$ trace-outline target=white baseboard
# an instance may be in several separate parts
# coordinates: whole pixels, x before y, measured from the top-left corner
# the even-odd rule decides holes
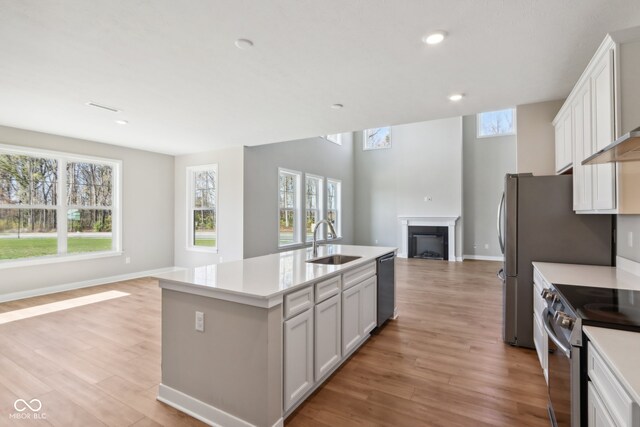
[[[476,260],[497,261],[504,261],[504,257],[502,256],[494,256],[474,255],[463,255],[463,259]]]
[[[209,425],[219,427],[254,427],[253,425],[237,417],[179,391],[160,383],[159,387],[157,399],[158,400],[203,422]],[[283,419],[281,418],[274,423],[273,427],[279,427],[283,426]]]
[[[145,277],[178,270],[175,266],[166,268],[143,271],[107,277],[76,282],[52,286],[23,291],[4,294],[0,294],[0,303],[49,294],[88,287],[107,284],[115,282]]]
[[[635,275],[640,276],[640,263],[618,256],[616,256],[616,267],[620,269]]]

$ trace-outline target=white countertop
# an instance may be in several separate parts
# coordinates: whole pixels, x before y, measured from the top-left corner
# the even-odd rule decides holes
[[[616,267],[570,264],[553,263],[543,262],[533,262],[534,267],[540,272],[547,281],[554,284],[563,284],[605,288],[611,288],[640,290],[640,277],[629,272]]]
[[[354,246],[348,245],[320,245],[318,249],[318,258],[329,255],[340,254],[359,256],[362,258],[340,265],[326,265],[307,263],[306,260],[312,259],[311,248],[301,249],[230,262],[183,269],[154,276],[160,280],[160,286],[164,288],[269,308],[282,302],[282,294],[362,265],[390,252],[395,252],[398,248],[388,247]]]
[[[640,405],[640,370],[638,363],[640,360],[640,333],[588,326],[584,326],[583,331],[591,341],[591,343],[603,357],[618,379],[632,398]]]

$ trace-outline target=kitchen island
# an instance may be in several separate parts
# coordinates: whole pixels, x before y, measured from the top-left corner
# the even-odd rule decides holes
[[[162,289],[162,381],[159,388],[158,399],[209,424],[228,426],[277,426],[366,340],[376,324],[376,259],[386,254],[395,252],[397,248],[339,245],[320,246],[317,256],[313,257],[311,249],[302,249],[243,260],[180,270],[156,276]],[[349,255],[357,258],[341,264],[318,264],[310,261],[334,255]]]

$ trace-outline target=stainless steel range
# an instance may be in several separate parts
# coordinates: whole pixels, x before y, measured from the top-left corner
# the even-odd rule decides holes
[[[640,291],[591,287],[557,284],[553,284],[550,289],[542,290],[542,297],[547,301],[547,307],[544,312],[544,327],[549,337],[548,376],[549,398],[549,412],[553,426],[564,427],[577,427],[588,424],[584,410],[586,401],[586,373],[581,370],[581,358],[583,346],[582,326],[587,325],[640,332]]]

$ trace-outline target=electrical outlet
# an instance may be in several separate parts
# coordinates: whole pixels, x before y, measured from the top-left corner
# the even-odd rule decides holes
[[[633,247],[633,232],[631,231],[628,232],[627,241],[628,247]]]
[[[125,260],[125,264],[130,264],[131,260],[131,259],[130,257],[126,257]]]
[[[196,311],[195,314],[195,330],[200,332],[204,332],[204,313],[202,312]]]

